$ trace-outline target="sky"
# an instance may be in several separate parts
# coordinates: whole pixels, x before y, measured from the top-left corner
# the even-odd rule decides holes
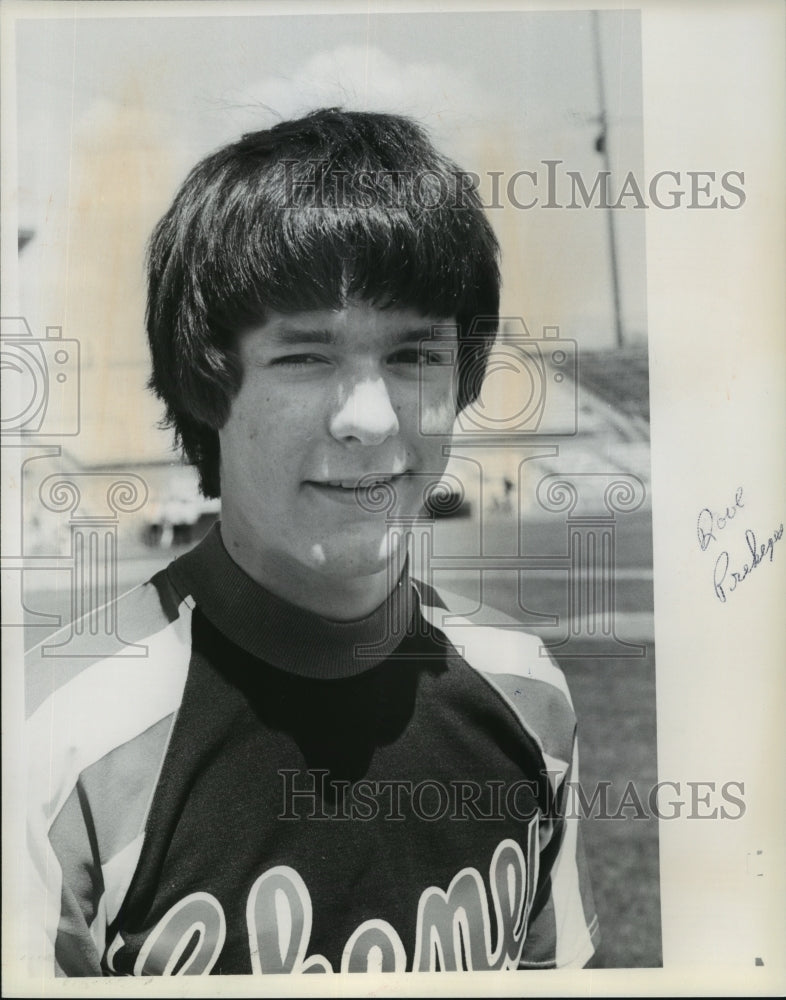
[[[442,149],[481,177],[481,194],[492,204],[491,172],[498,171],[504,186],[517,171],[535,171],[541,190],[546,182],[545,160],[562,160],[559,170],[578,170],[589,186],[604,162],[595,148],[600,104],[590,12],[536,12],[288,15],[194,16],[195,4],[187,17],[49,17],[18,21],[16,50],[19,225],[35,232],[19,261],[19,309],[39,335],[45,326],[58,325],[81,345],[86,422],[77,446],[89,461],[154,458],[167,450],[169,438],[154,428],[161,412],[145,392],[147,357],[144,336],[144,248],[148,235],[189,169],[201,156],[242,133],[321,105],[396,111],[419,118]],[[613,345],[614,329],[607,211],[518,209],[502,188],[502,208],[488,208],[503,251],[503,315],[522,316],[535,337],[544,326],[559,326],[561,335],[589,348]],[[607,11],[598,15],[612,175],[621,179],[629,169],[642,178],[641,47],[637,12]],[[615,214],[623,331],[628,341],[646,338],[644,214],[629,207]],[[533,192],[521,175],[512,194],[525,204]]]

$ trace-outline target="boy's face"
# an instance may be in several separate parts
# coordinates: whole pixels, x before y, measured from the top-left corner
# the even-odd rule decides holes
[[[346,579],[381,573],[388,561],[387,528],[390,519],[415,514],[422,507],[424,488],[439,480],[447,462],[446,449],[455,415],[454,368],[456,333],[440,331],[446,350],[434,352],[434,343],[421,344],[434,326],[454,324],[453,318],[424,317],[412,309],[380,309],[359,300],[342,309],[270,315],[265,323],[240,335],[238,348],[244,377],[226,423],[220,431],[222,516],[242,565],[262,567],[270,574],[293,574],[293,579],[314,573]],[[395,498],[392,509],[379,509],[382,491]],[[359,481],[384,484],[357,490]]]

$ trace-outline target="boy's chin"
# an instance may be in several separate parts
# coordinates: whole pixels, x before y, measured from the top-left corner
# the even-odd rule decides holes
[[[311,548],[309,562],[315,570],[329,576],[348,581],[352,579],[377,575],[383,572],[389,567],[397,573],[399,566],[399,548],[397,538],[386,531],[362,531],[332,538],[316,543]]]

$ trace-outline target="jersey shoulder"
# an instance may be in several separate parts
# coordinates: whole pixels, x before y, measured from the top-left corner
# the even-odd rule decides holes
[[[83,617],[33,648],[26,658],[26,721],[23,753],[26,763],[29,925],[31,936],[29,952],[64,975],[98,975],[105,928],[116,917],[134,873],[143,842],[148,813],[183,694],[190,660],[191,602],[176,595],[164,572],[89,616]]]
[[[416,581],[423,616],[433,628],[442,633],[468,666],[493,689],[540,748],[550,773],[564,777],[572,758],[576,727],[575,713],[566,678],[539,637],[529,632],[517,621],[499,610],[485,606],[467,611],[468,600],[446,590]]]
[[[91,782],[95,787],[111,785],[123,771],[125,781],[135,775],[146,786],[155,779],[184,691],[191,655],[191,615],[193,602],[178,597],[164,571],[100,611],[104,621],[78,620],[32,649],[26,657],[26,750],[29,762],[31,787],[36,787],[47,804],[46,811],[54,816],[78,783],[84,786],[87,775],[102,776],[101,782]],[[100,628],[105,620],[116,624],[115,629]]]
[[[64,699],[69,691],[88,687],[97,710],[103,695],[110,695],[115,703],[124,692],[137,691],[146,686],[161,690],[179,677],[190,654],[190,622],[193,603],[188,597],[182,598],[173,588],[165,570],[147,582],[134,588],[110,603],[76,619],[30,649],[25,658],[25,697],[26,713],[29,718],[49,699]],[[122,710],[129,711],[127,702]]]

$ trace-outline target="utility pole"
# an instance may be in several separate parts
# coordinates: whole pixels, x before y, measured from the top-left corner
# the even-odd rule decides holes
[[[598,95],[600,132],[596,144],[596,150],[602,155],[607,178],[611,175],[608,147],[608,129],[599,22],[598,10],[591,11]],[[620,294],[615,230],[613,209],[606,208],[608,227],[609,245],[616,341],[616,347],[621,348],[624,344],[621,317]]]

